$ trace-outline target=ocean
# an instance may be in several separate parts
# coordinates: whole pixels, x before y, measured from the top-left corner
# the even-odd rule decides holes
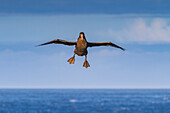
[[[0,89],[0,113],[170,113],[170,90],[168,89]]]

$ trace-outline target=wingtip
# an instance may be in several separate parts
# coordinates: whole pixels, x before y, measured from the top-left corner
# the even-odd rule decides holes
[[[41,45],[35,45],[37,46],[33,46],[36,47],[43,46]]]
[[[120,48],[121,50],[126,51],[126,49],[122,48]]]

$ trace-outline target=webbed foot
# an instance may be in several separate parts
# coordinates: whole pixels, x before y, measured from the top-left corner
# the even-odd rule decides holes
[[[87,60],[85,60],[83,64],[83,67],[87,68],[90,67],[90,66]]]
[[[75,56],[71,57],[67,62],[71,63],[69,64],[74,64],[75,60]]]

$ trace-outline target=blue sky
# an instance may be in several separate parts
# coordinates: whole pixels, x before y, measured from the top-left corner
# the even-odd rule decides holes
[[[48,0],[50,1],[42,0],[43,1],[35,0],[36,1],[28,0],[16,0],[14,3],[9,0],[2,0],[0,3],[0,88],[170,88],[170,74],[169,65],[170,51],[169,53],[170,43],[170,24],[169,13],[170,11],[167,0],[147,0],[136,2],[136,0],[115,1],[107,0],[109,1],[98,0],[86,1],[86,2],[75,0],[71,2],[68,0]],[[33,47],[36,45],[58,38],[72,41],[77,40],[78,35],[81,31],[85,32],[88,41],[111,41],[127,49],[128,50],[124,52],[118,49],[109,47],[89,48],[88,60],[91,66],[90,68],[86,69],[82,67],[85,58],[76,56],[76,61],[74,65],[67,64],[67,60],[73,55],[74,47],[69,47],[61,45],[51,45],[39,47]]]
[[[1,0],[0,8],[1,6],[0,12],[6,14],[32,14],[128,14],[169,14],[170,12],[170,6],[169,8],[170,1],[168,0],[14,0],[16,1],[10,0]]]

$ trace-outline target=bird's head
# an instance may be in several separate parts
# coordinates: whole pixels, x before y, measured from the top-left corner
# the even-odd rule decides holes
[[[79,38],[80,37],[81,38],[85,38],[84,32],[80,32]]]

